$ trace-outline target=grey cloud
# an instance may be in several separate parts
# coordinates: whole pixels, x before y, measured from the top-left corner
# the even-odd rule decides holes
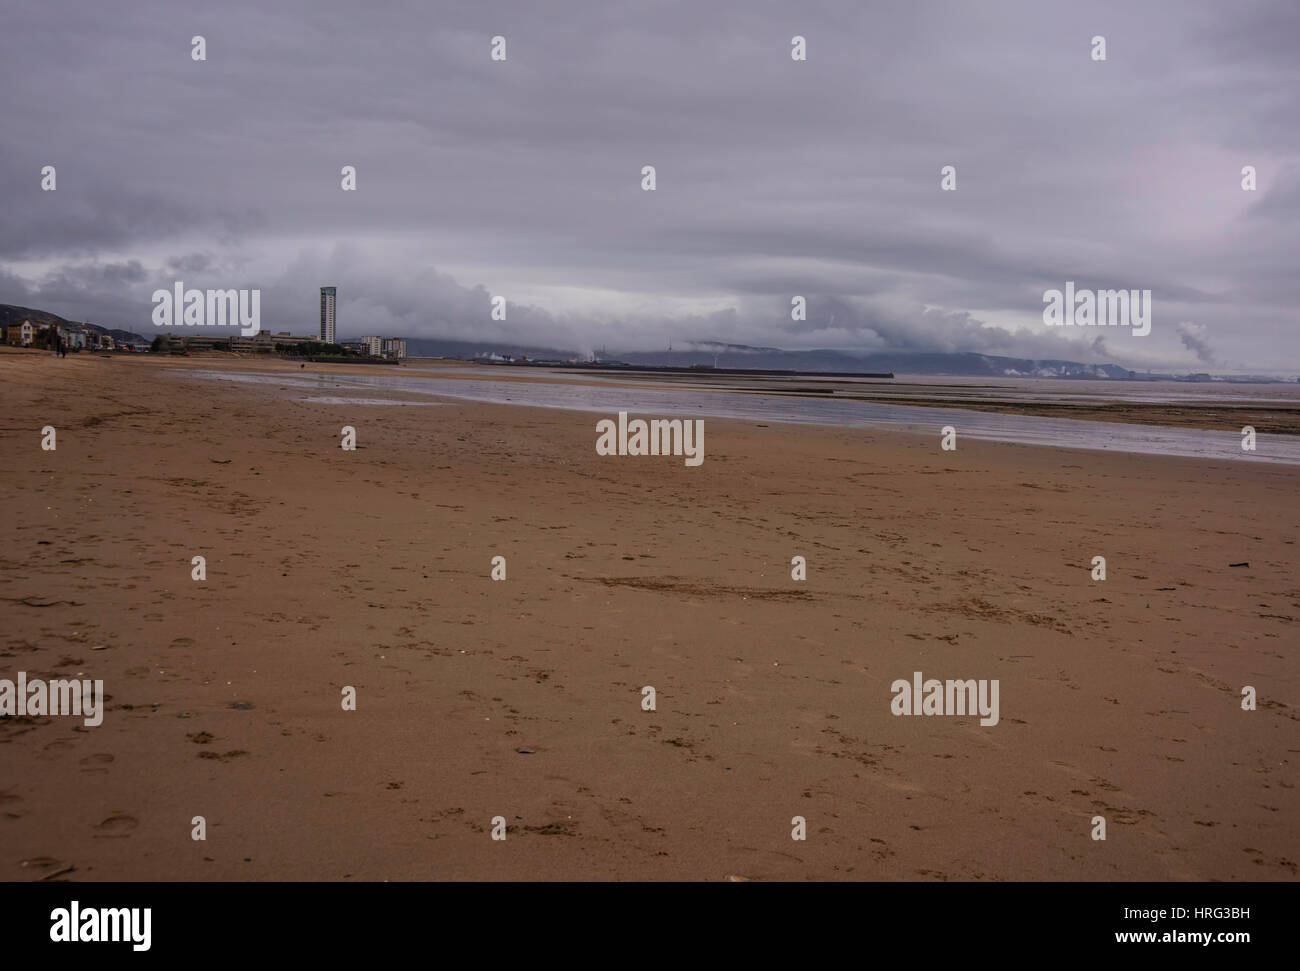
[[[1300,247],[1300,71],[1293,53],[1300,8],[1287,0],[1226,5],[1208,0],[969,3],[739,2],[568,2],[560,9],[527,2],[384,3],[133,0],[106,6],[11,0],[0,40],[0,89],[7,94],[4,150],[0,150],[0,299],[148,332],[148,293],[176,278],[197,286],[262,287],[264,316],[278,329],[314,330],[317,286],[339,284],[342,333],[392,332],[590,347],[660,346],[668,337],[782,346],[974,351],[1176,367],[1205,363],[1174,322],[1195,319],[1223,358],[1259,368],[1300,367],[1293,255]],[[1150,338],[1065,336],[1036,326],[1043,290],[1064,284],[1152,289],[1157,313]],[[1241,164],[1256,164],[1266,189],[1248,200],[1239,185]],[[804,323],[789,320],[789,297],[798,292],[820,309]],[[489,320],[486,301],[496,292],[512,301],[505,323]],[[339,191],[341,165],[357,165],[359,192]],[[39,191],[42,164],[58,165],[59,190]],[[489,37],[507,36],[508,61],[488,60]],[[659,190],[639,191],[641,165],[657,166]],[[1108,61],[1088,59],[1092,34],[1107,35]],[[939,191],[939,168],[957,166],[958,191]],[[206,36],[208,61],[190,61],[189,37]],[[791,62],[789,40],[807,36],[809,61]]]

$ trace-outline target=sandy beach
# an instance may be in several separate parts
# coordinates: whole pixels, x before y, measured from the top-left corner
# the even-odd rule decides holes
[[[0,877],[6,880],[1014,880],[1295,880],[1299,842],[1297,468],[970,442],[945,453],[937,436],[707,419],[707,459],[696,469],[673,457],[598,457],[592,414],[448,400],[428,408],[310,402],[275,388],[186,378],[187,368],[300,371],[297,364],[0,352],[3,537],[1,678],[102,678],[109,699],[99,727],[68,717],[0,718]],[[893,716],[890,684],[920,671],[927,677],[1000,680],[1000,719]],[[357,451],[339,448],[343,425],[357,428]],[[507,580],[490,578],[492,557],[506,557]],[[43,426],[57,428],[57,450],[41,449]],[[791,579],[793,556],[807,558],[807,580]],[[658,710],[642,711],[642,687],[654,686]],[[794,816],[806,818],[807,840],[790,839]],[[1104,555],[1108,578],[1094,582],[1090,562]],[[1245,685],[1257,689],[1257,710],[1241,709]],[[190,578],[196,555],[206,557],[206,581]],[[507,839],[491,839],[494,816],[506,818]],[[1092,839],[1094,816],[1106,818],[1107,840]],[[356,688],[356,711],[341,708],[344,687]],[[207,840],[191,839],[196,816],[206,820]]]

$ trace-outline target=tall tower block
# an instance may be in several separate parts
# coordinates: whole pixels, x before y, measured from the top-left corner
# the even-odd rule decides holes
[[[336,299],[336,287],[332,286],[320,287],[320,341],[327,343],[336,343],[336,317],[335,313]]]

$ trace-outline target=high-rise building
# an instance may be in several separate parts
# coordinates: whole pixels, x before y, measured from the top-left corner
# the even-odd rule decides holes
[[[336,318],[335,314],[336,298],[336,286],[320,287],[320,338],[322,342],[331,344],[336,343]]]
[[[358,343],[365,353],[369,356],[392,360],[400,360],[407,357],[407,343],[405,339],[374,336],[363,336]]]

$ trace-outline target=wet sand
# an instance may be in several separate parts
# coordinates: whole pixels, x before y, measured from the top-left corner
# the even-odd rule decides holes
[[[696,375],[654,375],[658,385],[840,401],[854,401],[1035,416],[1083,421],[1100,421],[1239,433],[1246,424],[1265,434],[1300,435],[1300,390],[1295,383],[1255,384],[1119,381],[1109,383],[1045,379],[980,383],[979,379],[931,377],[923,380],[839,380],[810,375],[783,377],[715,376],[706,371]],[[601,379],[645,387],[650,375],[601,370]],[[537,372],[525,367],[479,367],[474,370],[491,372],[493,376]],[[554,380],[582,379],[582,372],[554,371]]]
[[[233,367],[301,373],[298,365],[5,352],[0,354],[3,535],[1,676],[103,678],[110,701],[101,727],[62,717],[0,719],[0,877],[10,880],[810,879],[1292,880],[1297,876],[1297,510],[1298,468],[965,442],[945,453],[934,436],[706,419],[706,462],[696,469],[673,457],[597,457],[592,414],[454,401],[417,408],[301,401],[274,388],[162,377],[163,369]],[[974,717],[893,717],[890,684],[917,671],[934,678],[1000,679],[1000,724],[982,728]],[[339,449],[341,426],[356,426],[358,451]],[[1241,710],[1242,685],[1258,689],[1258,711]],[[792,816],[807,818],[807,841],[790,840]],[[191,580],[192,556],[207,557],[207,581]],[[44,425],[57,427],[57,451],[39,448]],[[790,579],[794,555],[808,558],[807,581]],[[1089,579],[1094,555],[1107,557],[1108,579]],[[507,581],[489,579],[495,555],[507,557]],[[657,712],[640,709],[644,685],[657,688]],[[343,686],[356,687],[357,711],[340,709]],[[207,841],[191,840],[192,817],[206,817]],[[1107,818],[1107,841],[1090,839],[1095,815]],[[496,815],[508,822],[504,843],[489,836]]]

